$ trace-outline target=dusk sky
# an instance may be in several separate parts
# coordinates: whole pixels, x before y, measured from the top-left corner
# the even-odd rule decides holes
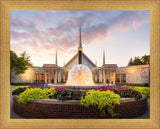
[[[31,56],[31,63],[35,66],[41,66],[44,64],[55,64],[55,51],[57,48],[58,58],[58,65],[62,66],[66,63],[75,55],[78,50],[79,34],[79,26],[81,23],[82,35],[82,43],[83,51],[90,59],[94,64],[97,59],[97,66],[102,66],[103,60],[103,49],[106,53],[106,64],[116,64],[119,66],[125,66],[128,64],[130,57],[134,58],[136,56],[141,56],[150,54],[150,12],[146,10],[133,11],[111,10],[84,10],[78,11],[70,10],[66,11],[54,10],[51,11],[47,10],[12,10],[11,13],[10,29],[11,39],[11,44],[10,49],[17,53],[18,55],[25,51]]]

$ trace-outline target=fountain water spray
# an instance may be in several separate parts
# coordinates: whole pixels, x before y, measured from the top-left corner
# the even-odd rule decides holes
[[[91,86],[95,85],[93,81],[92,73],[89,68],[85,65],[81,64],[79,64],[74,66],[73,66],[68,75],[68,79],[65,85],[74,86]]]

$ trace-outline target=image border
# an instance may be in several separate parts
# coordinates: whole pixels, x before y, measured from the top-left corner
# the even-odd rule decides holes
[[[15,129],[30,128],[38,129],[45,128],[89,128],[121,128],[125,129],[132,128],[136,129],[139,128],[144,129],[148,128],[159,129],[160,125],[159,120],[160,122],[160,36],[160,14],[159,10],[160,2],[159,0],[140,0],[142,1],[134,0],[100,0],[53,0],[55,1],[47,0],[36,0],[32,1],[26,0],[0,0],[1,4],[0,5],[0,126],[2,129],[17,128]],[[13,10],[150,10],[150,119],[10,119],[10,11]]]

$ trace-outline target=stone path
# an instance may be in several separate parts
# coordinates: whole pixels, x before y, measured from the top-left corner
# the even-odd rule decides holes
[[[10,118],[13,119],[27,119],[25,118],[20,116],[15,113],[14,114],[13,107],[13,99],[11,93],[10,95],[10,106],[11,104],[10,109]],[[135,118],[132,119],[150,119],[150,100],[149,98],[147,102],[147,106],[148,110],[147,108],[147,113],[146,113],[143,115],[139,117]],[[11,92],[16,86],[11,86],[10,91]]]

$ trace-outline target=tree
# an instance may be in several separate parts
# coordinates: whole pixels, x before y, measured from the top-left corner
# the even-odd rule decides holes
[[[30,58],[29,60],[30,56],[25,52],[23,52],[19,58],[16,54],[16,53],[10,50],[10,72],[14,72],[15,74],[19,74],[24,73],[27,68],[26,66],[32,66],[32,64],[30,62]]]
[[[141,59],[143,63],[144,64],[150,64],[150,55],[145,55],[144,56],[143,55]]]
[[[134,65],[133,64],[132,57],[129,61],[128,66]]]
[[[141,57],[135,57],[133,63],[133,65],[142,65],[143,63],[140,58]]]
[[[30,57],[26,52],[25,50],[21,55],[20,53],[20,58],[21,58],[23,62],[24,60],[25,65],[28,66],[32,66],[31,62],[30,61]]]
[[[135,65],[141,65],[150,64],[150,55],[145,55],[140,58],[141,57],[135,57],[133,61],[132,58],[129,60],[128,66]]]

